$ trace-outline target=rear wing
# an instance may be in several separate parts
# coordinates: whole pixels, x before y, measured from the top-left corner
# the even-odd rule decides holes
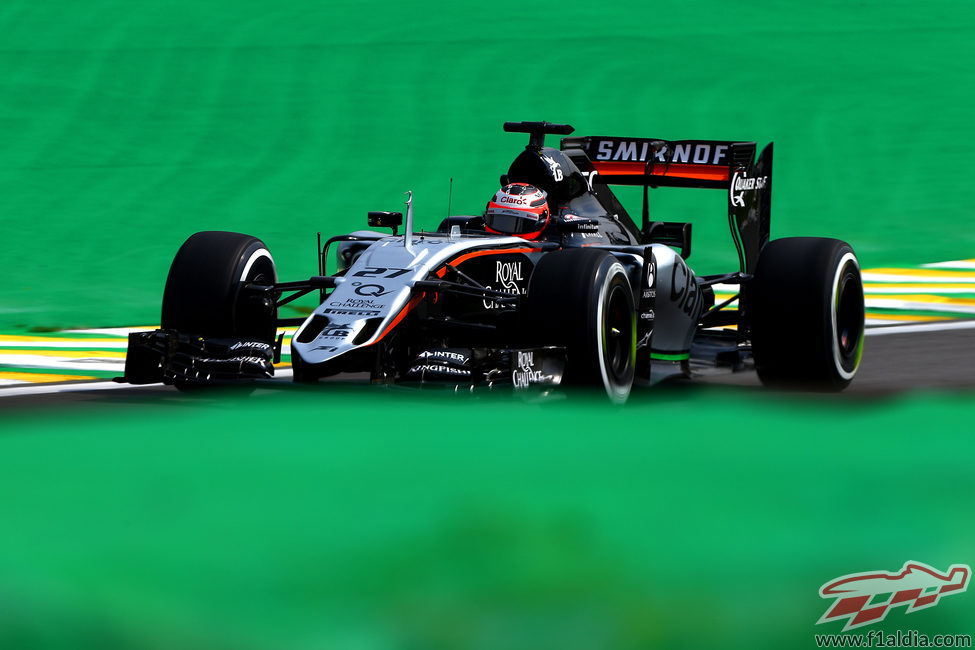
[[[729,226],[738,252],[741,272],[753,273],[761,250],[769,240],[773,146],[770,142],[755,160],[756,142],[700,140],[667,141],[658,139],[588,136],[562,138],[561,148],[588,178],[591,189],[599,195],[601,185],[625,185],[657,188],[662,186],[721,189],[728,191],[728,210]],[[643,233],[649,233],[648,201],[645,188]]]

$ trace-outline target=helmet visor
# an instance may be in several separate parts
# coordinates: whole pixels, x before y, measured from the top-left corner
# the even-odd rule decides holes
[[[493,207],[485,211],[484,220],[488,227],[497,232],[509,234],[518,234],[534,232],[540,229],[544,222],[538,215],[524,211]]]

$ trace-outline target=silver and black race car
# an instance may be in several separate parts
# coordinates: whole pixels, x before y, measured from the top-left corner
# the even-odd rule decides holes
[[[703,363],[739,370],[754,368],[765,385],[839,391],[851,382],[861,360],[864,335],[864,300],[858,260],[848,243],[823,237],[770,239],[772,144],[756,158],[755,142],[651,139],[595,136],[562,138],[560,149],[545,146],[545,134],[571,135],[572,126],[542,122],[505,123],[504,131],[529,134],[529,143],[501,178],[501,186],[530,185],[547,197],[545,216],[529,234],[521,219],[482,215],[449,216],[432,232],[414,230],[411,195],[403,212],[369,212],[368,226],[392,230],[392,235],[366,229],[319,242],[319,276],[296,282],[279,282],[272,255],[258,238],[231,232],[200,232],[190,237],[177,252],[166,283],[159,331],[130,334],[124,381],[187,387],[270,378],[283,350],[282,327],[299,326],[289,343],[294,381],[309,382],[340,373],[368,373],[374,382],[435,383],[462,387],[584,385],[602,387],[613,401],[625,401],[635,382],[650,383],[673,376],[688,376]],[[664,186],[720,189],[728,194],[728,221],[740,268],[727,274],[698,276],[685,263],[691,251],[691,223],[651,221],[648,189]],[[638,227],[610,189],[614,184],[643,187],[642,220]],[[321,304],[305,319],[278,318],[278,307],[316,291]],[[737,287],[737,293],[715,305],[715,285]],[[332,251],[338,271],[325,274]]]

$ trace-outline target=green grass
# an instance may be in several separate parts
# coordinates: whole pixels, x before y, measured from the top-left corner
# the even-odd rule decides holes
[[[314,237],[364,227],[366,210],[399,208],[406,189],[414,190],[418,224],[432,229],[446,213],[449,178],[454,178],[453,212],[479,212],[525,138],[500,131],[503,120],[544,119],[573,123],[580,133],[776,141],[774,235],[834,235],[851,241],[865,265],[912,264],[973,256],[975,230],[966,226],[975,191],[966,180],[972,99],[973,13],[966,2],[907,3],[850,3],[662,6],[631,2],[598,7],[577,1],[534,3],[511,15],[494,5],[399,5],[392,3],[142,2],[32,3],[13,0],[0,9],[3,146],[0,150],[0,203],[7,277],[0,290],[0,329],[118,325],[155,322],[168,265],[181,242],[195,230],[239,230],[264,238],[288,279],[315,274]],[[696,223],[693,265],[704,273],[725,270],[735,263],[721,192],[669,190],[654,195],[655,216]]]

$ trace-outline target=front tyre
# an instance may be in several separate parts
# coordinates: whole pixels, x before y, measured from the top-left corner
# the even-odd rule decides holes
[[[531,277],[525,307],[525,321],[538,342],[565,346],[567,353],[565,381],[570,384],[602,386],[612,401],[622,403],[628,398],[633,383],[636,342],[635,306],[631,285],[623,265],[610,253],[593,249],[571,249],[542,256]]]
[[[273,259],[264,243],[259,239],[239,233],[216,231],[195,233],[184,243],[175,256],[167,280],[162,303],[161,325],[163,329],[172,329],[205,337],[251,337],[264,342],[274,342],[277,314],[273,296],[250,294],[241,288],[248,283],[271,285],[276,282],[276,271]]]
[[[842,390],[851,382],[857,371],[862,357],[865,319],[863,288],[859,265],[853,250],[847,243],[834,239],[797,237],[773,240],[762,250],[752,282],[748,285],[745,298],[746,318],[750,325],[754,360],[759,377],[764,384],[777,387],[833,391]]]

